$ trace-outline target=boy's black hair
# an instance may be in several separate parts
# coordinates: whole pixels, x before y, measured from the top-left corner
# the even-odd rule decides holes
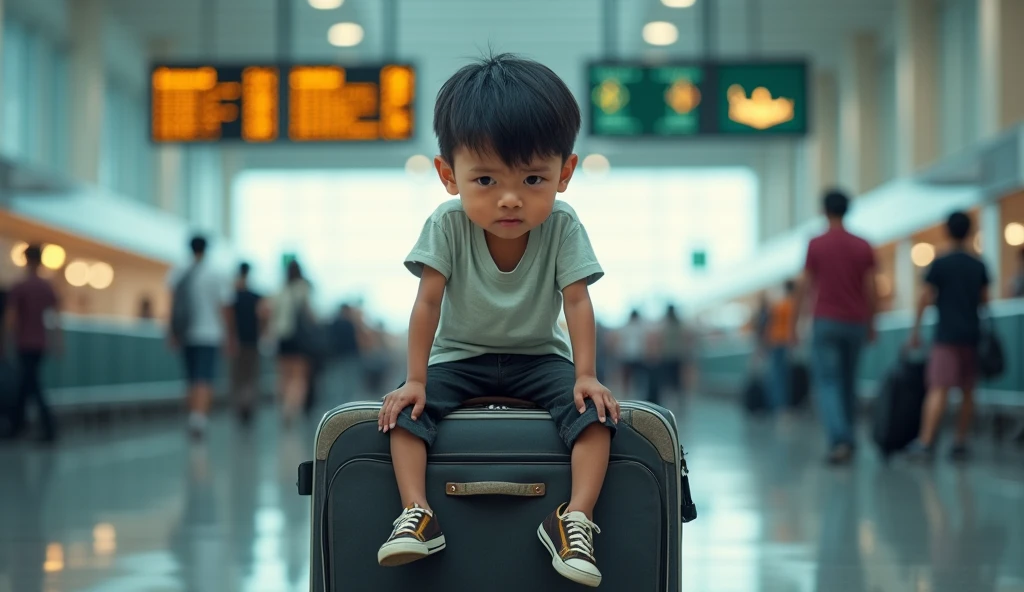
[[[438,137],[441,156],[453,167],[453,152],[461,147],[480,153],[494,151],[508,167],[528,164],[534,157],[560,155],[564,161],[571,155],[581,124],[580,108],[568,87],[551,69],[539,63],[510,54],[498,54],[462,68],[447,81],[438,93],[434,113],[434,131]]]
[[[202,236],[196,236],[191,239],[190,244],[190,248],[194,255],[201,256],[205,254],[208,244],[206,238]]]
[[[846,194],[838,190],[830,190],[825,195],[823,199],[824,210],[827,216],[837,218],[844,218],[849,208],[849,199]]]
[[[956,241],[964,241],[970,232],[972,224],[970,217],[962,212],[958,211],[951,214],[948,219],[946,225],[949,236]]]

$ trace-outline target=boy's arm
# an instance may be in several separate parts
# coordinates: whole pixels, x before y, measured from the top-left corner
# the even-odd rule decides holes
[[[411,314],[408,339],[408,365],[406,382],[425,384],[430,351],[432,346],[439,321],[441,305],[446,284],[446,278],[442,273],[428,266],[424,265],[416,299]]]
[[[568,285],[563,290],[563,307],[572,346],[576,377],[576,387],[574,391],[575,403],[582,414],[586,409],[584,399],[589,398],[593,401],[601,423],[605,421],[607,412],[616,424],[620,418],[620,408],[608,389],[599,383],[596,377],[596,325],[592,302],[589,296],[587,279]]]
[[[584,377],[596,377],[596,325],[594,312],[586,281],[582,280],[565,287],[563,291],[563,307],[572,347],[577,380]]]

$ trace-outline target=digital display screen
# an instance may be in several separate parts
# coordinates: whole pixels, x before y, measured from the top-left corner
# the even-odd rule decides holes
[[[299,65],[201,66],[159,65],[153,67],[151,78],[151,138],[156,143],[187,143],[237,141],[253,144],[280,142],[312,143],[317,142],[396,141],[412,139],[414,132],[415,70],[409,65],[390,64],[382,66]]]
[[[705,135],[805,135],[808,131],[807,65],[803,62],[767,63],[707,63],[652,65],[621,63],[592,64],[588,70],[590,135],[610,137],[695,137]]]

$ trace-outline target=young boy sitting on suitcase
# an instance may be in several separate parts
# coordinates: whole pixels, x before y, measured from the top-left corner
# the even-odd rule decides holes
[[[389,433],[392,459],[404,509],[377,558],[384,567],[405,564],[444,549],[445,539],[424,491],[428,447],[437,436],[438,422],[470,398],[498,395],[530,401],[549,412],[571,454],[572,496],[539,525],[538,534],[560,574],[579,583],[597,587],[602,579],[594,558],[593,533],[600,532],[592,518],[609,462],[610,444],[620,415],[619,404],[595,376],[595,318],[587,287],[603,275],[586,233],[572,208],[555,197],[566,189],[579,159],[572,151],[581,123],[579,106],[563,81],[546,66],[509,55],[501,55],[461,69],[443,85],[436,100],[434,125],[441,151],[434,165],[448,193],[461,199],[445,202],[430,216],[404,265],[421,280],[410,320],[407,382],[384,398],[378,430]],[[557,323],[563,309],[569,335]],[[462,544],[486,544],[490,541],[467,541]]]

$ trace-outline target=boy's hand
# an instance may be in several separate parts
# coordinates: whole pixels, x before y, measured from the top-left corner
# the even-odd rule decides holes
[[[386,396],[378,417],[378,431],[387,432],[396,427],[398,417],[403,409],[413,404],[412,419],[417,420],[425,407],[426,399],[425,386],[422,382],[408,382],[398,389],[390,393]]]
[[[574,398],[576,406],[581,414],[586,411],[585,399],[589,398],[594,402],[600,421],[604,422],[607,416],[606,412],[610,413],[614,423],[618,423],[620,416],[620,408],[619,404],[612,395],[609,389],[599,382],[596,377],[578,377],[574,389]]]

